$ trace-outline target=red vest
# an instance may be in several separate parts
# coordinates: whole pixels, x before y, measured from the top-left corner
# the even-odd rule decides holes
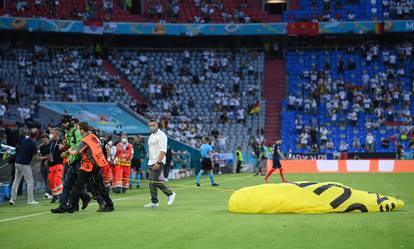
[[[131,164],[133,145],[129,143],[127,147],[124,152],[123,148],[122,143],[119,143],[117,146],[117,165],[122,166],[128,166],[128,168]]]

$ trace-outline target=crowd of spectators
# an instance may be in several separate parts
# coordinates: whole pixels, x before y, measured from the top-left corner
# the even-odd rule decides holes
[[[185,2],[181,0],[177,0],[163,1],[159,0],[147,2],[151,5],[146,12],[146,15],[152,20],[156,20],[161,23],[172,22],[180,22],[180,16],[182,16],[184,10],[180,7],[186,4],[194,7],[193,12],[185,13],[185,17],[189,18],[186,22],[197,23],[207,23],[221,21],[219,22],[232,23],[248,23],[253,22],[252,18],[245,11],[252,8],[252,3],[246,0],[240,1],[235,1],[237,8],[226,8],[225,1],[219,0],[191,0],[191,2]],[[193,16],[188,16],[192,13],[193,13]]]
[[[242,50],[238,53],[228,51],[223,52],[210,49],[201,52],[186,50],[182,51],[180,55],[166,55],[160,58],[161,63],[155,68],[153,58],[149,58],[146,53],[134,53],[113,51],[112,55],[115,61],[120,61],[119,69],[126,77],[130,76],[132,81],[137,77],[144,76],[142,86],[140,90],[143,95],[147,96],[150,108],[143,114],[149,118],[160,117],[162,126],[167,129],[169,135],[181,141],[196,147],[200,145],[202,137],[209,135],[213,137],[213,143],[219,140],[224,144],[223,133],[212,136],[207,130],[205,124],[211,122],[224,125],[239,124],[246,125],[249,108],[256,102],[245,104],[245,96],[253,98],[257,101],[259,85],[252,83],[246,85],[240,83],[247,77],[254,77],[257,69],[253,63],[258,60],[258,53]],[[216,114],[214,120],[206,120],[205,114],[201,116],[195,115],[182,107],[192,109],[199,106],[199,101],[191,96],[187,97],[189,87],[210,84],[214,81],[214,90],[208,95],[213,105],[205,106],[207,111]],[[235,67],[235,57],[237,53],[244,55],[239,67]],[[200,63],[201,71],[193,69],[191,63]],[[132,105],[131,109],[136,109],[137,105]],[[222,81],[224,76],[226,80]],[[221,148],[226,146],[217,146]]]
[[[367,0],[363,1],[345,0],[347,1],[339,0],[301,0],[299,4],[302,8],[299,10],[289,10],[284,13],[287,18],[287,21],[301,21],[324,22],[348,21],[367,20],[384,20],[407,19],[412,19],[414,16],[414,5],[412,1],[406,0]]]
[[[365,44],[358,48],[348,47],[345,54],[350,55],[347,61],[339,55],[337,64],[333,65],[327,60],[322,68],[313,63],[309,68],[305,68],[299,77],[304,80],[303,90],[288,96],[288,109],[307,114],[315,115],[322,110],[328,116],[329,126],[352,127],[356,129],[364,128],[367,133],[364,141],[359,141],[358,134],[354,139],[352,149],[361,149],[361,144],[365,144],[365,151],[374,152],[376,142],[381,141],[383,148],[388,148],[391,142],[397,144],[414,138],[413,114],[411,113],[413,105],[412,101],[414,92],[414,71],[406,72],[407,64],[411,63],[413,46],[412,42],[405,42],[392,48],[381,47],[377,44]],[[328,149],[340,146],[340,150],[347,151],[352,146],[343,141],[336,145],[331,143],[327,127],[323,124],[319,124],[315,118],[310,126],[305,126],[301,115],[297,115],[295,122],[296,129],[298,136],[297,142],[299,148],[308,148],[312,150],[319,150],[314,145],[320,141],[321,148]],[[399,131],[395,135],[388,137],[375,137],[373,132],[387,127],[400,126]],[[386,70],[376,70],[370,74],[364,68],[362,75],[357,73],[356,68],[371,65],[371,64],[384,65]],[[362,78],[355,78],[354,82],[344,81],[344,74],[351,74]],[[353,57],[361,57],[362,66],[356,64]],[[332,71],[336,71],[337,78],[333,78]],[[407,77],[411,80],[406,82]]]
[[[120,76],[109,74],[103,67],[103,61],[99,46],[68,48],[51,47],[41,44],[36,44],[30,47],[26,47],[21,44],[16,44],[12,47],[9,43],[3,42],[0,47],[0,125],[4,126],[31,127],[38,127],[36,120],[39,109],[40,101],[76,101],[113,102],[129,104],[131,97],[125,98],[124,90],[118,82]]]
[[[168,0],[144,1],[142,7],[144,12],[143,16],[132,14],[133,5],[131,0],[121,0],[117,1],[109,0],[98,1],[94,0],[87,0],[80,2],[76,2],[61,0],[19,0],[14,2],[9,1],[12,6],[11,11],[5,13],[14,16],[18,16],[25,13],[29,13],[36,17],[46,17],[81,20],[104,21],[143,21],[163,23],[179,22],[198,23],[241,23],[264,22],[267,14],[262,9],[261,4],[256,1],[204,0]],[[326,22],[368,20],[379,20],[412,19],[414,15],[414,3],[409,0],[366,0],[362,1],[348,0],[300,0],[298,9],[285,11],[286,21],[301,21]],[[121,18],[129,16],[130,20]]]
[[[404,0],[382,0],[383,15],[384,19],[412,19],[414,16],[414,4],[412,1]],[[371,0],[371,3],[375,2],[375,0]]]
[[[56,0],[36,0],[32,1],[24,0],[20,0],[16,1],[8,1],[6,5],[5,15],[13,16],[36,17],[54,18],[89,21],[111,21],[118,20],[122,13],[126,16],[131,17],[131,21],[136,21],[133,15],[129,14],[132,4],[131,0],[122,0],[118,1],[110,0],[104,0],[100,1],[92,0],[78,1]]]
[[[233,75],[231,79],[232,84],[217,83],[214,93],[214,104],[211,111],[218,113],[216,122],[223,124],[238,123],[242,124],[246,123],[247,110],[241,104],[240,98],[244,95],[256,96],[257,92],[256,86],[249,86],[246,92],[241,90],[240,81],[246,75],[251,75],[255,73],[248,59],[241,69],[233,68],[232,63],[234,59],[232,53],[218,53],[213,50],[206,50],[202,52],[203,62],[203,71],[198,73],[192,72],[189,67],[190,59],[193,55],[193,51],[184,50],[181,63],[173,63],[173,59],[169,57],[164,58],[164,65],[160,70],[172,74],[178,74],[181,82],[168,82],[162,79],[159,72],[155,72],[148,67],[145,73],[145,77],[144,90],[149,98],[153,107],[162,102],[161,109],[157,109],[152,112],[145,113],[149,117],[161,116],[161,123],[162,127],[166,128],[169,135],[179,140],[187,143],[195,147],[199,147],[202,141],[202,137],[209,135],[213,137],[213,143],[217,143],[217,147],[223,150],[226,146],[225,138],[224,134],[207,134],[203,125],[206,121],[199,117],[191,116],[183,111],[182,107],[187,106],[192,109],[195,105],[195,101],[191,96],[185,103],[181,97],[188,84],[203,84],[212,80],[217,80],[221,72],[231,72]],[[142,73],[137,65],[147,64],[149,59],[144,55],[140,55],[137,60],[124,60],[120,70],[126,75]],[[257,59],[257,53],[248,54],[247,51],[243,51],[248,57]]]

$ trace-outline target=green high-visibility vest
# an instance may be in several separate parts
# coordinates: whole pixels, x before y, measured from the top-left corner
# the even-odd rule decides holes
[[[238,161],[243,161],[243,153],[241,151],[237,150],[236,152],[236,156]]]

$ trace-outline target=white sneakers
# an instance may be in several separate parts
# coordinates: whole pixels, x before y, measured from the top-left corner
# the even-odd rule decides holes
[[[173,191],[172,195],[168,196],[168,203],[166,204],[171,205],[174,203],[174,202],[176,195],[175,191],[174,193]],[[144,204],[144,208],[157,208],[159,207],[159,203],[151,203],[153,202],[149,203],[145,205]]]
[[[45,193],[44,195],[44,199],[46,199],[50,200],[54,197],[48,193]]]
[[[144,208],[158,208],[159,206],[159,204],[157,203],[151,203],[153,202],[149,203],[145,205],[144,204]]]
[[[174,193],[173,191],[172,195],[168,196],[168,205],[172,205],[174,202],[176,195],[175,191]]]
[[[28,205],[35,205],[39,204],[39,202],[32,200],[34,201],[27,202]],[[13,200],[9,200],[9,205],[15,205],[15,202]]]

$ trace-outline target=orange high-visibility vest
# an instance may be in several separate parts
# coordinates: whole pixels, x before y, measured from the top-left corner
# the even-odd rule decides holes
[[[93,167],[94,164],[88,159],[86,152],[88,146],[90,150],[91,148],[93,158],[96,164],[100,167],[104,167],[109,164],[108,163],[104,155],[98,138],[93,134],[89,134],[81,141],[87,144],[87,148],[86,145],[81,152],[82,154],[82,162],[81,169],[88,172],[92,171]]]
[[[117,165],[122,166],[128,166],[128,168],[131,164],[131,160],[133,145],[129,143],[125,151],[123,151],[122,143],[119,143],[117,146]],[[123,158],[124,156],[125,158],[125,159]]]

